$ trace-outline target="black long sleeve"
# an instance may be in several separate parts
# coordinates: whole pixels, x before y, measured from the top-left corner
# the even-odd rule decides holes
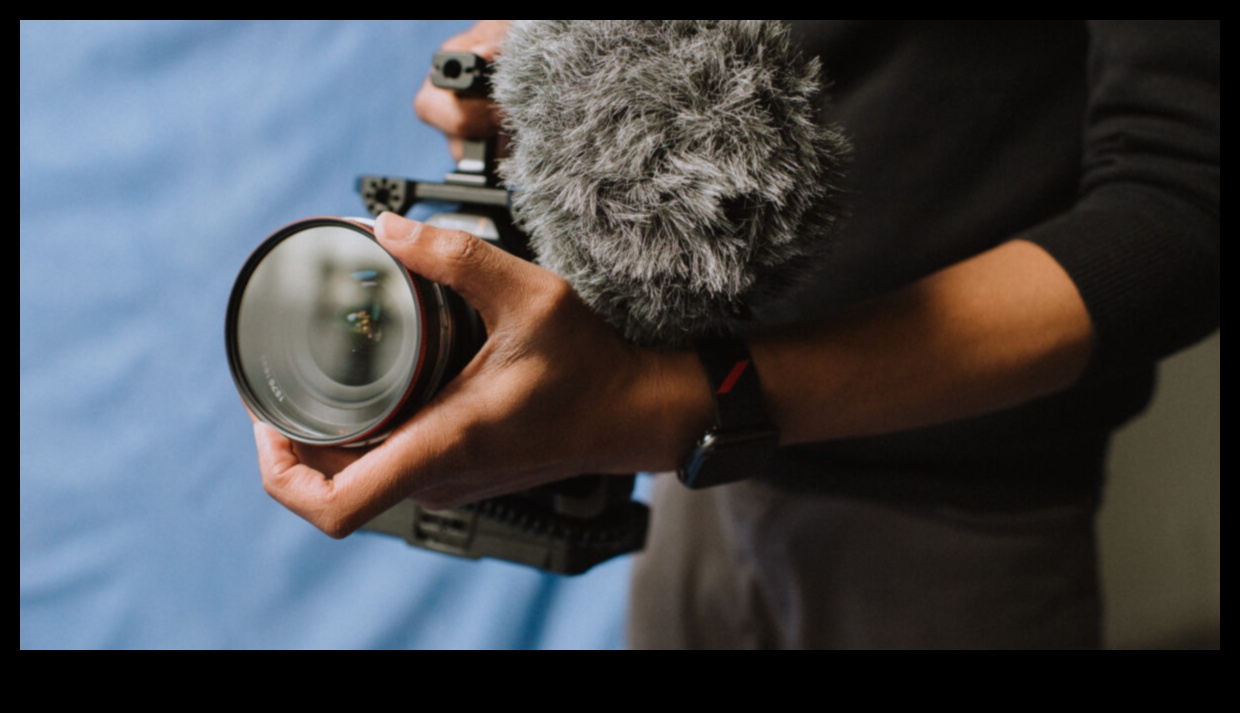
[[[1077,387],[1004,412],[910,432],[782,449],[776,482],[788,487],[883,498],[993,507],[1026,507],[1096,496],[1102,482],[1107,444],[1114,429],[1142,410],[1152,394],[1156,361],[1208,335],[1219,326],[1220,23],[1216,22],[1017,21],[939,22],[797,21],[793,28],[806,50],[821,56],[831,87],[822,118],[840,125],[856,146],[847,199],[852,213],[839,245],[788,319],[810,319],[904,284],[1016,237],[1030,239],[1045,248],[1074,279],[1094,323],[1095,349],[1089,370]]]

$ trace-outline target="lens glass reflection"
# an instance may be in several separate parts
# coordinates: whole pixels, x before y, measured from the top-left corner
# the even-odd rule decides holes
[[[292,435],[309,440],[338,440],[367,433],[400,406],[417,369],[422,327],[411,284],[405,270],[364,231],[343,225],[318,225],[298,230],[276,244],[255,267],[245,287],[236,316],[236,349],[244,375],[262,416]]]

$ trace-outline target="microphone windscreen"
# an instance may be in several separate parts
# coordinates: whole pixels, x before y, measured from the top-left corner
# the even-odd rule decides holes
[[[499,167],[513,194],[513,211],[539,263],[565,277],[592,308],[636,344],[680,347],[696,338],[734,332],[784,298],[825,257],[842,214],[839,184],[851,145],[838,129],[820,124],[817,111],[823,82],[819,60],[802,56],[782,21],[748,20],[586,21],[515,21],[496,64],[492,90],[512,136],[511,155]]]

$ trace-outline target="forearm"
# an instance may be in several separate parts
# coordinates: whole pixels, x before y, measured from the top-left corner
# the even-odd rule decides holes
[[[887,433],[950,421],[1009,407],[1070,386],[1082,374],[1091,353],[1092,333],[1089,317],[1073,283],[1053,259],[1033,243],[1014,241],[933,274],[916,283],[866,303],[832,319],[812,325],[799,325],[752,337],[748,343],[763,386],[767,410],[780,429],[782,445]],[[697,393],[684,400],[683,417],[677,422],[684,450],[710,421],[710,400],[700,368],[684,360],[677,362],[683,384],[697,384]]]

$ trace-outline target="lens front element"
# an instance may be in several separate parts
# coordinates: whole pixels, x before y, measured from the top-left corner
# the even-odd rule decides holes
[[[237,281],[229,309],[227,335],[230,363],[241,394],[254,414],[297,441],[326,445],[367,442],[387,433],[407,402],[427,399],[445,373],[454,322],[442,288],[412,275],[377,243],[368,225],[325,217],[295,223],[273,235],[250,258]]]

